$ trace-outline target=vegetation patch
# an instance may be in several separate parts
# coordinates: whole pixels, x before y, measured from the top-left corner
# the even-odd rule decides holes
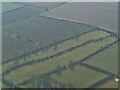
[[[110,47],[106,49],[102,52],[99,53],[85,61],[87,63],[91,65],[102,69],[107,71],[111,72],[116,75],[118,74],[118,43],[115,44]]]
[[[17,64],[15,63],[22,64],[33,60],[37,60],[41,58],[45,58],[46,56],[50,56],[51,55],[67,49],[76,45],[78,45],[84,43],[84,42],[89,40],[96,39],[103,37],[105,37],[109,34],[103,31],[96,30],[91,32],[90,32],[80,36],[67,40],[60,43],[54,46],[54,45],[50,47],[47,48],[47,50],[41,50],[34,54],[30,54],[25,57],[20,58],[15,60],[12,60],[12,61],[8,63],[4,63],[2,69],[3,67],[3,72],[4,72],[9,69],[15,66],[17,66]],[[56,50],[55,48],[56,46]],[[16,62],[17,61],[19,62]]]
[[[110,37],[108,38],[101,40],[103,41],[94,42],[84,46],[85,47],[81,47],[75,50],[70,52],[58,57],[56,57],[52,59],[42,63],[38,63],[30,65],[27,65],[18,69],[15,70],[6,75],[5,74],[5,79],[6,79],[12,82],[17,84],[21,83],[25,80],[32,78],[32,76],[37,75],[35,76],[39,75],[42,75],[55,69],[56,69],[56,68],[59,64],[61,67],[67,65],[71,62],[72,59],[74,63],[75,62],[76,62],[81,60],[95,52],[99,50],[100,49],[102,48],[100,47],[105,47],[105,46],[110,44],[114,42],[115,40],[116,42],[116,38]]]

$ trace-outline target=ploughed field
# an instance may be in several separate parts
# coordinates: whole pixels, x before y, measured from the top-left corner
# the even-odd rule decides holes
[[[92,3],[86,2],[88,3],[84,2],[79,2],[81,3],[75,2],[72,2],[68,3],[63,5],[63,6],[56,8],[53,10],[40,14],[41,15],[48,17],[54,18],[65,19],[63,20],[73,21],[77,22],[84,23],[95,26],[101,27],[105,29],[109,29],[107,30],[114,32],[118,32],[118,4],[117,2],[106,2],[108,3],[103,2],[99,3],[100,2],[90,2]]]

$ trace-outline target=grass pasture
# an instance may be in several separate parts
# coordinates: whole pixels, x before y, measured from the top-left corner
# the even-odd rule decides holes
[[[118,82],[117,82],[113,79],[109,81],[99,87],[100,88],[118,88],[118,84],[119,86]]]
[[[94,71],[81,66],[76,66],[73,71],[67,70],[63,71],[61,75],[62,76],[58,76],[57,74],[51,76],[51,78],[57,80],[57,81],[65,84],[70,84],[68,83],[72,84],[75,88],[84,88],[88,87],[93,84],[102,79],[106,77],[107,75]]]
[[[2,84],[2,88],[10,88],[8,86],[3,83]]]
[[[60,83],[64,85],[64,88],[84,88],[88,87],[93,84],[102,79],[107,77],[108,76],[102,73],[98,72],[97,72],[93,70],[89,69],[79,65],[76,65],[72,71],[69,69],[68,69],[64,71],[63,70],[60,76],[56,73],[57,74],[51,74],[53,75],[49,76],[52,80],[56,80],[55,81]],[[26,88],[25,87],[29,88],[33,87],[33,82],[28,82],[30,83],[27,83],[21,86],[22,87]],[[40,86],[39,84],[38,82],[38,86]],[[53,84],[52,81],[51,83]],[[68,86],[71,85],[70,87]]]
[[[101,37],[106,37],[108,34],[102,31],[94,31],[90,32],[86,34],[79,37],[77,37],[78,40],[76,40],[76,38],[75,38],[71,39],[70,39],[59,44],[58,45],[58,46],[57,50],[54,50],[51,46],[48,51],[43,53],[39,53],[42,51],[39,51],[39,52],[35,54],[29,55],[20,59],[19,60],[19,64],[21,64],[32,60],[36,60],[40,58],[45,58],[43,57],[49,56],[53,54],[67,49],[73,46],[81,44],[86,41],[89,40],[93,39],[97,39]],[[12,61],[8,63],[4,63],[3,66],[3,72],[4,72],[10,68],[15,66],[14,61]]]
[[[105,70],[111,72],[115,74],[118,74],[118,43],[115,44],[110,47],[106,49],[102,52],[99,53],[89,59],[84,62],[87,63],[91,65]]]
[[[80,61],[82,59],[86,57],[100,49],[102,47],[106,46],[106,45],[111,43],[115,41],[116,39],[117,38],[110,37],[108,38],[107,38],[101,41],[94,43],[89,44],[83,47],[81,47],[71,52],[65,54],[59,57],[57,57],[48,61],[42,63],[38,63],[30,65],[27,65],[13,71],[6,75],[5,74],[5,79],[6,79],[12,82],[17,84],[21,83],[25,80],[29,79],[34,75],[42,75],[46,73],[55,69],[57,65],[62,65],[60,66],[68,65],[71,60],[74,60],[74,62]]]

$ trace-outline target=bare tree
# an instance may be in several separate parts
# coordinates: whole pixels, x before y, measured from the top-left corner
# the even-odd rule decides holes
[[[14,63],[15,67],[17,65],[19,65],[19,60],[17,58],[15,61],[14,59]]]
[[[70,70],[73,71],[74,69],[74,61],[72,59],[69,63]]]
[[[24,62],[27,60],[25,59],[27,58],[23,57]],[[25,54],[26,53],[24,49],[23,54]]]
[[[58,49],[58,45],[54,45],[54,50],[57,50]]]
[[[54,50],[57,50],[58,49],[58,45],[56,43],[58,42],[55,40],[53,41],[54,47],[53,45]]]
[[[36,79],[33,75],[32,78],[32,82],[33,88],[37,88],[37,84]]]
[[[56,68],[58,76],[61,76],[61,66],[59,65],[57,65]]]
[[[66,86],[68,86],[68,88],[75,88],[73,84],[70,83]]]
[[[79,39],[77,31],[75,34],[74,32],[75,40],[78,41]]]

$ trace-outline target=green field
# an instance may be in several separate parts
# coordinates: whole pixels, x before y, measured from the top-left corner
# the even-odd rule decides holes
[[[2,88],[10,88],[8,86],[3,83],[2,84]]]
[[[79,88],[85,88],[90,86],[91,85],[104,78],[108,76],[107,75],[94,71],[81,66],[76,66],[73,71],[68,70],[70,69],[63,71],[61,76],[59,76],[56,74],[51,76],[53,80],[54,79],[57,80],[57,81],[65,84],[69,84],[69,83],[73,85],[74,87]]]
[[[101,41],[91,43],[83,47],[81,47],[71,52],[65,54],[59,57],[54,58],[48,61],[41,63],[39,63],[31,65],[27,65],[15,70],[16,71],[13,71],[6,75],[5,78],[6,79],[12,82],[17,84],[21,83],[25,80],[29,79],[34,75],[41,75],[53,70],[56,69],[57,64],[58,65],[65,66],[63,65],[68,65],[71,60],[75,61],[73,62],[79,61],[84,58],[95,52],[100,49],[100,48],[105,46],[117,40],[115,39],[117,38],[110,37],[105,39],[104,39]]]
[[[1,85],[3,85],[0,81],[0,88],[1,90],[3,86]]]
[[[91,86],[91,85],[96,83],[98,81],[102,79],[107,77],[108,76],[104,74],[93,70],[87,68],[79,65],[76,65],[72,71],[69,69],[66,70],[61,72],[61,74],[59,77],[58,73],[52,74],[54,75],[48,76],[51,78],[50,83],[53,84],[58,84],[59,87],[61,86],[59,84],[63,84],[64,86],[64,88],[85,88]],[[24,87],[25,89],[25,87],[29,88],[34,87],[33,85],[33,81],[30,82],[25,84],[20,87]],[[37,86],[40,86],[40,83],[36,83]],[[36,82],[40,81],[38,80],[40,79],[36,79]],[[70,87],[68,86],[71,85]],[[43,77],[42,79],[44,79]]]
[[[113,79],[109,81],[99,87],[100,88],[118,88],[118,82],[117,82]]]
[[[41,53],[41,51],[37,52],[39,53],[29,55],[20,59],[19,60],[19,64],[20,64],[33,60],[37,60],[39,58],[43,58],[47,56],[49,56],[53,54],[67,49],[73,46],[81,44],[89,40],[93,39],[97,39],[101,37],[105,37],[109,34],[103,31],[93,31],[91,32],[76,38],[78,39],[77,41],[75,37],[74,39],[70,39],[59,44],[57,50],[54,50],[51,46],[47,52]],[[15,66],[14,61],[11,61],[11,62],[3,64],[3,72],[4,72],[10,68]]]
[[[0,69],[0,75],[2,75],[0,83],[0,88],[11,88],[15,87],[28,88],[87,88],[91,87],[104,88],[118,88],[118,82],[114,79],[118,77],[118,46],[120,46],[117,41],[118,40],[117,33],[105,30],[101,28],[77,22],[64,20],[59,18],[54,18],[43,16],[37,14],[48,12],[53,9],[57,8],[61,5],[68,4],[66,3],[57,4],[47,3],[30,3],[8,2],[0,2],[0,14],[3,15],[3,31],[2,35],[3,41],[3,45],[2,63]]]
[[[94,66],[102,69],[113,73],[116,74],[118,74],[118,43],[117,43],[113,45],[109,48],[105,50],[104,51],[104,52],[99,53],[96,55],[85,61],[85,63],[87,63]]]
[[[13,10],[20,7],[24,6],[24,5],[16,3],[10,2],[3,2],[2,5],[2,11],[3,13],[7,11]]]

